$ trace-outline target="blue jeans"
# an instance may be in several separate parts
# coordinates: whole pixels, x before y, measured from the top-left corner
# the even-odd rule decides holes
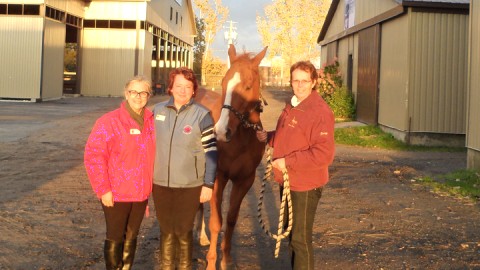
[[[305,269],[312,270],[314,269],[314,255],[312,241],[313,225],[317,207],[322,194],[323,188],[321,187],[309,191],[299,192],[291,191],[291,195],[293,216],[293,227],[290,236],[289,249],[290,247],[292,269],[297,270],[301,270]],[[285,211],[288,212],[288,206]],[[280,192],[284,192],[282,188]]]

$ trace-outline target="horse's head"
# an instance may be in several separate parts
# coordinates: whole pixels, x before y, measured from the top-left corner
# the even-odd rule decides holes
[[[217,140],[227,142],[231,139],[240,125],[247,127],[251,127],[255,129],[259,128],[260,122],[261,103],[260,84],[260,79],[258,67],[266,52],[267,46],[259,53],[253,57],[249,54],[236,55],[235,47],[231,44],[228,51],[230,62],[230,67],[222,81],[222,98],[223,104],[219,120],[215,126],[215,131],[217,136]]]

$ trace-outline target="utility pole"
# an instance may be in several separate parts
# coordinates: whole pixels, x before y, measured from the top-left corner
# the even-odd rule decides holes
[[[237,34],[236,30],[237,28],[233,25],[238,22],[228,21],[226,22],[230,24],[229,25],[227,28],[227,31],[224,32],[224,37],[227,42],[227,51],[228,53],[228,50],[229,46],[235,42],[237,38]],[[227,52],[227,66],[229,69],[230,67],[230,60],[228,54]]]

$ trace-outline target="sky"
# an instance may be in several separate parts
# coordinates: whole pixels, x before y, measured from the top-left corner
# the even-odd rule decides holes
[[[260,52],[263,48],[260,36],[257,29],[256,20],[257,13],[264,18],[264,8],[268,5],[272,3],[272,0],[222,0],[222,5],[229,9],[229,17],[227,18],[227,22],[224,26],[225,29],[219,30],[212,45],[213,54],[218,57],[227,61],[227,55],[228,43],[224,37],[224,33],[229,25],[228,21],[233,21],[236,28],[237,36],[236,42],[234,44],[238,52],[243,52],[243,47],[248,52]]]

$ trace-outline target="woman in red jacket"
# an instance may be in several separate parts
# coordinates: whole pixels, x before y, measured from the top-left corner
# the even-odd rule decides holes
[[[145,107],[151,94],[151,83],[146,77],[138,76],[126,83],[124,90],[125,100],[119,108],[104,115],[97,120],[88,139],[85,149],[84,161],[88,176],[93,190],[101,201],[106,221],[106,239],[104,245],[104,256],[107,269],[131,269],[135,253],[138,234],[152,189],[152,180],[155,149],[153,118],[152,112]]]
[[[287,171],[289,176],[293,211],[293,224],[289,246],[291,251],[293,269],[314,269],[314,262],[312,240],[313,224],[318,203],[322,194],[323,186],[329,181],[328,168],[334,158],[334,115],[326,103],[314,89],[318,78],[314,65],[307,61],[301,61],[292,65],[290,71],[293,96],[286,105],[277,123],[276,130],[272,132],[260,131],[256,133],[260,141],[266,141],[268,136],[268,142],[273,148],[272,163],[274,170],[275,180],[283,185],[283,171]]]

